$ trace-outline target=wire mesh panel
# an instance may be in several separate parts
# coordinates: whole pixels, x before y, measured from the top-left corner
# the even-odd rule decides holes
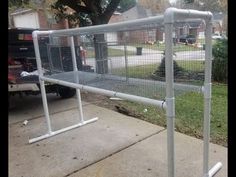
[[[69,35],[49,35],[49,42],[47,45],[47,52],[48,60],[46,76],[56,79],[91,86],[108,90],[130,94],[155,99],[165,99],[165,36],[163,23],[152,24],[149,25],[140,26],[133,28],[118,29],[111,32],[95,33],[73,33]],[[182,42],[179,26],[175,23],[175,29],[176,33],[172,35],[178,38],[173,37],[174,53],[174,61],[175,89],[177,94],[186,91],[199,91],[202,84],[204,73],[203,74],[204,62],[204,54],[203,50],[188,42],[188,44]],[[73,36],[74,47],[78,72],[74,72],[73,67],[73,62],[71,44],[69,39]]]
[[[173,36],[174,62],[174,72],[175,82],[179,82],[189,84],[199,85],[203,85],[204,75],[204,63],[205,59],[204,42],[204,38],[200,38],[199,31],[205,31],[205,25],[204,21],[197,20],[199,21],[190,21],[175,23],[174,28]]]
[[[211,80],[211,58],[212,46],[211,42],[212,22],[212,14],[209,12],[204,12],[192,10],[185,10],[169,8],[165,11],[164,16],[159,16],[119,23],[74,29],[45,32],[35,32],[34,42],[37,62],[40,73],[40,82],[44,106],[48,127],[49,133],[33,140],[34,141],[56,135],[51,132],[44,85],[44,81],[50,82],[76,88],[81,117],[83,116],[81,102],[80,89],[111,96],[115,96],[140,103],[149,104],[161,107],[166,108],[167,128],[168,173],[169,177],[175,177],[175,153],[174,149],[175,113],[175,100],[187,100],[184,94],[189,93],[204,91],[204,128],[203,176],[212,176],[221,168],[222,164],[218,163],[209,171],[208,164],[210,132]],[[47,48],[42,52],[47,53],[45,61],[39,55],[40,52],[37,39],[38,35],[48,34],[49,42],[46,44]],[[205,19],[206,27],[203,21],[199,21],[202,31],[206,31],[206,52],[204,52],[204,41],[197,42],[199,29],[194,21],[186,20],[191,18],[194,19]],[[57,134],[85,124],[81,118],[82,123],[55,132]],[[192,107],[189,111],[189,117],[194,118],[191,113]],[[97,117],[87,122],[96,121]],[[180,102],[176,105],[182,107]]]

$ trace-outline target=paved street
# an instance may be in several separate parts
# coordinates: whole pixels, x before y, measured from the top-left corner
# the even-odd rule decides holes
[[[127,63],[129,67],[132,66],[144,65],[153,64],[161,62],[162,56],[163,58],[162,51],[153,50],[151,49],[143,48],[142,55],[131,55],[127,56]],[[205,54],[203,50],[198,50],[200,51],[188,51],[176,52],[176,57],[175,55],[174,60],[204,60]],[[124,68],[126,63],[125,56],[119,56],[117,57],[109,57],[108,60],[108,65],[110,69],[119,68]],[[92,66],[95,67],[95,59],[93,58],[87,58],[86,61],[87,64]],[[127,46],[127,50],[135,53],[136,52],[136,48],[131,46]],[[124,47],[120,46],[110,46],[110,48],[122,50],[124,50]]]

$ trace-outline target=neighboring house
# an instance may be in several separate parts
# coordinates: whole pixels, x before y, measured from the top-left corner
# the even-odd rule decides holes
[[[162,27],[157,27],[156,29],[152,29],[144,31],[140,31],[129,33],[128,31],[126,32],[113,33],[106,39],[109,41],[123,41],[125,40],[131,42],[139,41],[143,41],[143,43],[147,42],[158,41],[163,41],[164,39],[164,26]],[[204,21],[200,20],[196,21],[192,21],[179,23],[176,23],[175,28],[175,32],[172,37],[178,38],[182,35],[186,35],[191,34],[195,35],[198,38],[204,38],[205,32],[205,25]],[[130,9],[120,14],[118,13],[114,13],[109,22],[110,23],[132,20],[149,17],[152,16],[157,15],[159,14],[154,14],[150,9],[146,9],[143,7],[137,4],[137,5]],[[213,33],[222,34],[223,30],[222,31],[223,27],[222,28],[224,16],[222,13],[213,13]]]
[[[50,12],[43,9],[39,9],[35,10],[31,9],[20,9],[15,12],[10,14],[10,17],[12,21],[12,25],[11,28],[26,28],[43,29],[47,30],[51,29],[55,30],[60,29],[65,29],[69,28],[69,25],[67,20],[62,20],[58,22],[57,23],[53,16]],[[68,40],[67,40],[64,38],[53,38],[53,40],[54,44],[63,45],[68,45]]]
[[[106,40],[111,43],[115,43],[119,42],[118,35],[119,37],[119,34],[115,32],[110,32],[112,33],[106,33]],[[123,21],[121,14],[121,13],[115,11],[109,21],[109,23],[114,23]]]
[[[177,25],[177,29],[176,32],[177,38],[181,35],[192,34],[196,36],[198,38],[204,38],[205,30],[205,23],[202,21],[199,21],[195,22],[180,23]],[[222,13],[213,13],[213,26],[212,33],[215,34],[219,34],[219,35],[223,33],[223,24],[224,14]]]
[[[12,23],[13,27],[32,28],[51,29],[61,29],[68,28],[68,24],[66,20],[63,20],[57,23],[51,14],[47,12],[47,13],[42,9],[35,10],[31,9],[26,9],[28,10],[23,9],[22,10],[18,10],[15,12],[10,14],[10,18],[12,18]]]
[[[222,34],[223,32],[223,23],[224,17],[225,15],[221,12],[219,13],[213,13],[213,33],[218,34]]]
[[[199,20],[197,21],[181,22],[176,24],[175,26],[175,30],[176,36],[174,36],[178,39],[180,36],[185,35],[191,34],[192,35],[197,36],[195,37],[200,38],[204,37],[205,24],[204,23],[202,20]]]
[[[113,40],[116,39],[116,41],[122,41],[133,42],[142,41],[143,43],[148,42],[153,42],[159,40],[163,40],[163,28],[154,28],[156,29],[145,30],[141,31],[141,30],[130,33],[129,31],[125,32],[123,32],[113,33],[112,36]],[[154,15],[150,9],[146,9],[143,7],[137,4],[137,5],[124,12],[120,14],[114,13],[109,22],[109,23],[113,23],[138,19],[147,17],[154,16]],[[110,41],[111,41],[111,37],[108,37],[107,40]],[[110,36],[110,34],[107,35]]]
[[[148,30],[139,30],[131,33],[127,32],[121,37],[125,37],[126,40],[130,42],[135,42],[140,41],[145,42],[152,41],[156,41],[156,29],[152,29]],[[122,17],[123,21],[133,20],[138,19],[149,17],[154,15],[150,9],[146,9],[142,6],[138,4],[137,5],[130,9],[122,13]]]

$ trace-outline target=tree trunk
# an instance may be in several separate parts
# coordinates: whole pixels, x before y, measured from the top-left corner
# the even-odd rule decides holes
[[[106,43],[104,34],[95,34],[94,37],[94,42],[95,54],[96,68],[96,72],[99,74],[104,74],[108,73],[108,54],[107,41]]]

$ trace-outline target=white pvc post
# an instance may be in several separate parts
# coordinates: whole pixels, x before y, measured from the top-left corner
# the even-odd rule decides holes
[[[212,33],[212,19],[210,19],[206,21],[206,27],[205,46],[206,44],[205,53],[205,72],[204,91],[204,128],[203,137],[204,141],[203,150],[203,176],[206,177],[211,177],[221,169],[222,165],[223,164],[219,162],[209,170],[209,150],[210,136],[210,132],[211,104],[211,97],[212,93],[211,92],[212,86],[211,82],[212,64],[212,37],[211,39]]]
[[[128,82],[128,77],[129,79],[128,72],[128,63],[127,52],[127,48],[126,39],[124,42],[124,50],[125,60],[125,64],[126,78],[126,82]]]
[[[205,176],[208,172],[209,168],[209,150],[210,130],[210,122],[211,102],[211,71],[212,57],[211,50],[212,52],[211,35],[212,25],[210,22],[206,22],[206,27],[205,46],[206,46],[205,51],[205,71],[204,90],[204,130],[203,135],[204,141],[203,164],[203,173]]]
[[[71,35],[70,40],[71,51],[72,57],[73,67],[73,71],[75,71],[76,83],[79,83],[79,80],[77,71],[78,71],[76,59],[75,49],[74,42],[74,37],[72,36]],[[79,110],[80,120],[83,124],[84,121],[83,114],[82,105],[81,98],[80,89],[76,89],[76,93],[77,97]]]
[[[48,130],[48,134],[51,134],[52,133],[50,117],[49,118],[49,114],[47,100],[46,94],[44,81],[42,80],[41,79],[42,75],[43,77],[42,65],[40,57],[39,46],[38,41],[38,37],[36,32],[33,32],[32,37],[33,35],[33,40],[35,51],[37,66],[38,71],[39,75],[39,79],[41,91],[42,97],[43,107],[44,111],[47,124]]]
[[[211,177],[215,175],[222,167],[222,163],[220,162],[216,163],[210,170],[209,167],[209,155],[210,135],[210,129],[211,109],[211,102],[212,92],[211,94],[212,86],[211,82],[212,66],[212,20],[212,16],[213,15],[209,14],[209,19],[206,20],[206,26],[205,45],[206,45],[205,52],[205,72],[204,87],[203,92],[204,90],[204,120],[203,141],[203,176],[206,177]]]
[[[173,81],[174,80],[173,76],[173,50],[172,46],[173,42],[172,35],[173,27],[173,23],[168,21],[165,21],[165,67],[166,87],[166,103],[167,129],[167,149],[168,155],[167,153],[168,159],[168,177],[174,177],[175,175],[175,151],[174,140],[175,114],[175,103]]]

